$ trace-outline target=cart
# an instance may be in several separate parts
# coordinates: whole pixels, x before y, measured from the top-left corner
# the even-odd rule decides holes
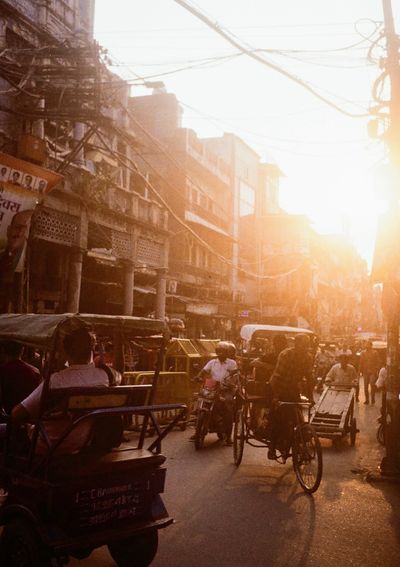
[[[187,408],[182,404],[156,404],[158,378],[166,339],[161,334],[165,329],[164,322],[145,318],[86,314],[26,315],[0,315],[0,339],[12,340],[42,351],[46,363],[40,414],[32,422],[32,436],[25,435],[4,413],[7,429],[0,457],[0,486],[6,494],[0,510],[0,524],[3,528],[0,539],[0,564],[9,567],[45,567],[66,565],[70,557],[81,559],[88,557],[94,549],[107,545],[117,566],[147,567],[156,555],[158,544],[158,530],[167,527],[173,522],[162,501],[166,474],[165,457],[161,452],[161,441],[186,414]],[[120,346],[139,337],[158,336],[160,345],[158,364],[150,384],[101,387],[57,389],[50,388],[50,374],[63,366],[62,338],[76,328],[87,328],[95,331],[98,339],[113,336],[115,345]],[[85,447],[75,454],[59,454],[60,445],[85,420],[93,434]],[[123,419],[141,416],[142,427],[138,435],[128,440],[122,434]],[[47,436],[45,424],[53,419],[68,418],[69,424],[56,440]],[[157,413],[177,412],[169,424],[161,428],[157,420]],[[157,437],[145,448],[145,435],[148,423],[152,424]],[[116,370],[124,373],[123,348],[115,356]],[[44,452],[36,452],[39,436],[43,438]]]
[[[331,439],[334,441],[343,438],[349,433],[351,446],[355,446],[356,436],[358,432],[356,419],[354,416],[355,394],[355,387],[350,385],[343,385],[337,384],[335,385],[326,386],[315,406],[313,415],[311,417],[311,423],[319,437]]]

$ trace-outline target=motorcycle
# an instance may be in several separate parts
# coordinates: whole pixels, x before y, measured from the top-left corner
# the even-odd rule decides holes
[[[204,442],[205,438],[208,433],[216,433],[220,440],[225,439],[223,414],[222,416],[223,405],[228,402],[228,398],[231,398],[236,390],[236,385],[230,383],[226,380],[222,383],[210,378],[206,378],[202,386],[198,395],[196,412],[197,414],[194,439],[195,449],[198,450],[204,447]]]

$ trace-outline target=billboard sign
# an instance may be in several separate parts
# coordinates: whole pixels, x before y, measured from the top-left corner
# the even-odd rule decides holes
[[[25,258],[26,245],[29,233],[31,217],[37,203],[43,199],[62,179],[61,175],[38,166],[6,154],[0,153],[0,312],[7,311],[12,295],[15,291],[14,273],[23,271]]]

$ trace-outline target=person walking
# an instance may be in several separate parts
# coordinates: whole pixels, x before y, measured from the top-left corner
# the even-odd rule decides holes
[[[372,341],[368,341],[365,350],[361,353],[360,360],[360,373],[363,377],[365,399],[364,404],[369,404],[370,400],[373,405],[375,402],[375,396],[376,388],[375,384],[377,379],[378,372],[380,368],[380,361],[379,356],[376,351],[373,350],[373,345]]]

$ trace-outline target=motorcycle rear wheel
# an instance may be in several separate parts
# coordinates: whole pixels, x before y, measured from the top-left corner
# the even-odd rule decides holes
[[[241,463],[243,455],[245,438],[245,426],[244,411],[243,406],[235,412],[234,429],[233,450],[234,462],[236,466],[239,466]]]
[[[208,415],[203,411],[199,411],[197,418],[194,443],[196,450],[201,450],[204,446],[204,440],[207,433],[208,427]]]

